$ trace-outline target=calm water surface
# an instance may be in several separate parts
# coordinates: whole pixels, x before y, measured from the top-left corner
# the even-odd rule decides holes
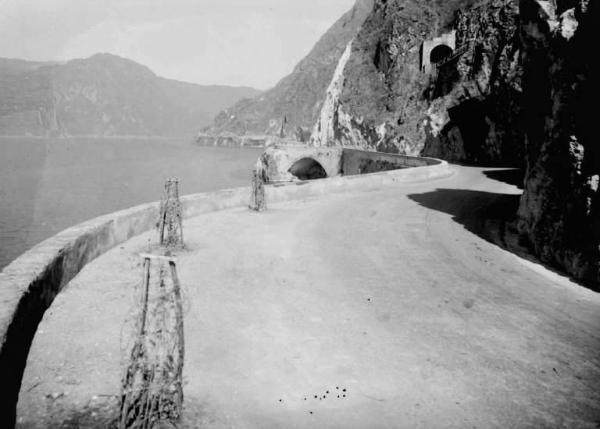
[[[32,246],[68,227],[97,216],[143,203],[160,200],[165,179],[172,176],[180,178],[180,193],[187,194],[246,185],[250,182],[250,174],[261,149],[244,149],[201,147],[182,141],[127,139],[73,139],[65,140],[14,138],[0,138],[0,269]]]

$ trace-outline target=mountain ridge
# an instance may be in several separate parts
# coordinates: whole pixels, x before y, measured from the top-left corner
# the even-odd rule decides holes
[[[0,58],[0,135],[67,136],[91,135],[100,136],[194,136],[202,126],[209,124],[219,111],[241,99],[257,95],[261,91],[247,87],[232,87],[220,85],[201,85],[169,79],[157,75],[148,67],[126,58],[106,53],[99,53],[87,58],[70,60],[66,62],[41,62],[16,59]]]

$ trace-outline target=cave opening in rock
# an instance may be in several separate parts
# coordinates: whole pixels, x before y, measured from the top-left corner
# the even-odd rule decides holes
[[[440,44],[431,50],[430,55],[430,64],[437,64],[446,58],[450,56],[453,52],[452,48],[444,44]]]
[[[297,178],[301,180],[312,180],[326,178],[327,176],[326,172],[322,165],[318,162],[312,158],[307,157],[301,159],[297,161],[292,165],[288,171]]]

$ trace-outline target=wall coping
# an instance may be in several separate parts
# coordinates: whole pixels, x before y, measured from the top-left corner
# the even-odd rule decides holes
[[[356,149],[351,147],[344,147],[343,152],[357,153],[358,152],[366,152],[370,154],[401,159],[406,159],[418,161],[422,161],[429,166],[437,165],[441,163],[447,162],[436,158],[417,156],[412,156],[400,154],[391,153],[375,151],[365,151],[360,149]]]
[[[86,265],[102,254],[135,236],[150,230],[155,226],[159,211],[159,202],[152,202],[104,215],[73,226],[36,245],[13,261],[0,272],[0,372],[4,401],[0,401],[0,427],[13,427],[15,423],[17,400],[30,346],[41,318],[56,296]],[[395,183],[421,181],[447,177],[453,174],[446,161],[422,157],[431,165],[352,176],[341,176],[311,181],[266,186],[266,198],[268,202],[284,202],[335,193],[372,189]],[[240,187],[212,192],[188,195],[181,198],[184,218],[194,217],[204,213],[247,206],[251,187]]]

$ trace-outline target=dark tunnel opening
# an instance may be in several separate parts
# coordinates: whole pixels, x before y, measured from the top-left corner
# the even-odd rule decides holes
[[[453,51],[449,46],[442,44],[432,49],[430,53],[430,64],[438,64],[443,60],[451,55]]]
[[[459,81],[460,77],[455,61],[451,61],[452,57],[453,51],[448,45],[440,44],[433,49],[430,53],[430,62],[436,72],[434,75],[434,84],[430,87],[426,96],[430,100],[446,95],[451,92],[455,84]]]
[[[320,163],[313,159],[306,157],[308,158],[303,158],[297,161],[292,165],[288,171],[297,178],[301,180],[312,180],[326,178],[327,175],[325,170]]]

